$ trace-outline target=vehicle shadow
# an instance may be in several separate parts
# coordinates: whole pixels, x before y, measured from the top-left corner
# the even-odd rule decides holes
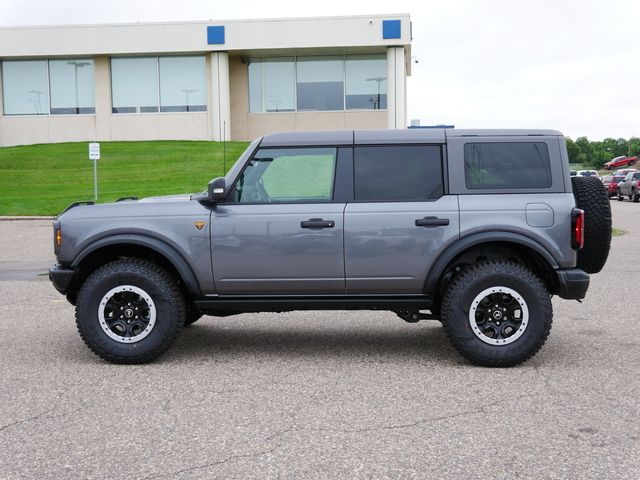
[[[391,362],[400,361],[446,363],[459,365],[467,363],[451,346],[441,325],[437,322],[422,322],[418,325],[390,326],[384,322],[374,326],[367,324],[365,328],[356,324],[347,326],[343,323],[339,325],[310,328],[300,323],[293,327],[288,324],[273,325],[266,322],[262,325],[254,323],[249,327],[245,324],[234,325],[228,322],[222,325],[206,319],[185,329],[176,343],[163,359],[169,362],[182,360],[213,359],[217,361],[234,360],[246,356],[278,359],[344,357],[374,362]]]

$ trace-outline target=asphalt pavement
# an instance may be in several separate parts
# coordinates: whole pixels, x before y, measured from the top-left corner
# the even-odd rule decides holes
[[[185,331],[171,351],[151,365],[119,366],[103,362],[85,347],[75,329],[73,308],[41,275],[53,260],[51,227],[48,221],[0,221],[0,478],[184,479],[199,478],[369,479],[373,478],[640,479],[640,333],[637,279],[640,204],[612,202],[614,225],[628,232],[613,239],[611,256],[603,272],[593,276],[590,290],[583,304],[554,298],[554,326],[546,344],[533,360],[513,369],[491,369],[472,366],[451,348],[439,323],[430,320],[411,325],[386,312],[298,312],[282,314],[252,314],[223,318],[206,317]]]

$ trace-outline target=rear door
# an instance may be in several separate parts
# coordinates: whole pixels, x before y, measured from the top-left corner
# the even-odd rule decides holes
[[[345,269],[347,293],[390,294],[423,294],[425,278],[432,264],[443,249],[459,236],[458,201],[456,196],[446,195],[443,162],[443,145],[416,144],[412,145],[397,144],[393,145],[355,145],[354,150],[354,201],[345,208]]]

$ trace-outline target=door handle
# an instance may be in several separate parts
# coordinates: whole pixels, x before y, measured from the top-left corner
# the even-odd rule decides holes
[[[421,227],[431,227],[444,226],[448,226],[450,222],[448,218],[440,218],[432,216],[429,217],[425,217],[421,219],[415,219],[415,225]]]
[[[312,218],[304,222],[303,220],[300,224],[301,228],[317,229],[328,228],[332,228],[335,226],[335,222],[331,220],[324,220],[320,218]]]

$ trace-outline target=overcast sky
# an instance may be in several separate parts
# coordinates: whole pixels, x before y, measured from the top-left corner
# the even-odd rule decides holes
[[[417,57],[408,85],[408,119],[419,118],[423,124],[453,124],[460,128],[555,128],[574,138],[585,135],[594,140],[610,137],[640,136],[640,2],[636,0],[540,0],[525,2],[514,0],[450,0],[438,1],[366,0],[323,0],[319,2],[250,0],[223,1],[189,0],[0,0],[0,26],[28,25],[261,18],[389,13],[410,13],[413,24],[412,54]]]

